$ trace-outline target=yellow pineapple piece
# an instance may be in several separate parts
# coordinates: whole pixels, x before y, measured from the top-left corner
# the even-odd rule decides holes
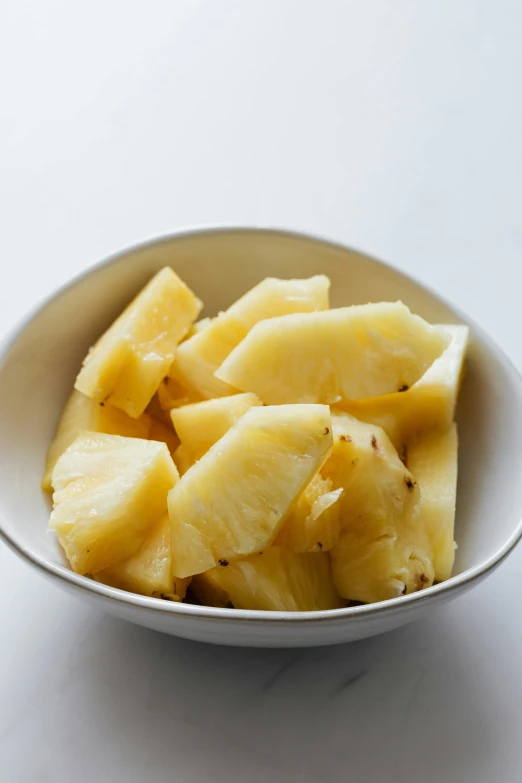
[[[84,432],[73,442],[57,461],[52,477],[54,509],[49,522],[49,529],[55,531],[73,570],[81,574],[96,573],[132,556],[142,545],[151,528],[166,513],[168,492],[178,480],[177,470],[164,443],[97,433]]]
[[[457,485],[458,438],[456,425],[452,424],[446,431],[432,432],[414,437],[407,445],[407,464],[418,483],[422,500],[421,513],[432,546],[435,580],[442,581],[451,576],[455,556],[454,527]]]
[[[416,433],[436,429],[447,430],[453,420],[462,373],[464,359],[469,337],[469,327],[461,325],[445,325],[436,328],[450,337],[451,341],[448,347],[411,388],[380,397],[342,403],[343,409],[360,419],[377,425],[383,428],[396,448],[400,451],[408,439]]]
[[[41,485],[44,490],[52,492],[52,474],[57,460],[82,431],[86,430],[110,434],[117,434],[129,437],[147,438],[151,427],[151,419],[147,414],[143,414],[139,419],[132,419],[127,414],[111,405],[97,402],[77,391],[73,390],[63,410],[54,439],[47,453],[45,470]]]
[[[188,339],[199,332],[207,328],[210,324],[212,320],[210,317],[205,317],[193,323],[188,332],[185,339]]]
[[[341,533],[339,542],[330,552],[334,581],[341,596],[350,600],[373,602],[395,597],[430,586],[434,577],[431,548],[424,521],[419,512],[421,503],[420,493],[414,477],[401,461],[384,431],[377,426],[363,423],[346,414],[332,414],[334,441],[333,450],[322,470],[323,475],[330,477],[335,488],[344,488],[340,500]]]
[[[339,608],[342,604],[333,583],[328,555],[324,553],[295,553],[283,547],[274,546],[259,554],[219,565],[195,578],[199,587],[200,594],[212,602],[211,605],[224,605],[224,596],[227,596],[235,608],[274,611],[313,611]]]
[[[173,409],[192,404],[201,401],[203,397],[193,390],[185,388],[182,384],[170,377],[165,377],[158,388],[157,395],[159,403],[163,411],[167,414],[170,420],[170,413]]]
[[[151,530],[140,549],[130,558],[94,575],[96,580],[116,588],[148,596],[165,598],[170,600],[181,601],[185,596],[191,578],[177,579],[172,575],[170,537],[170,521],[166,513]]]
[[[200,402],[176,408],[171,411],[171,418],[177,434],[185,448],[192,453],[193,461],[201,458],[239,419],[250,407],[262,405],[260,401],[254,394],[245,393]]]
[[[327,406],[311,405],[252,407],[237,422],[182,478],[169,494],[168,503],[172,527],[173,573],[180,577],[189,576],[209,569],[220,560],[229,560],[258,552],[270,545],[277,534],[293,502],[300,494],[320,467],[331,447],[332,439],[330,413]]]
[[[181,477],[195,464],[196,460],[193,454],[184,444],[180,444],[173,453],[173,458],[179,473]]]
[[[100,402],[107,402],[123,410],[131,417],[138,418],[146,408],[173,361],[176,347],[202,308],[202,304],[191,291],[169,267],[158,272],[91,349],[76,380],[75,389]]]
[[[165,411],[161,405],[158,396],[157,391],[152,398],[149,404],[146,409],[146,414],[150,415],[153,418],[163,422],[165,424],[171,424],[170,411]]]
[[[411,312],[404,304],[383,302],[317,312],[286,315],[256,324],[241,343],[233,350],[216,372],[216,377],[240,390],[254,392],[265,404],[298,403],[323,403],[334,404],[340,401],[371,397],[395,392],[406,385],[411,387],[441,354],[449,342],[448,337]]]
[[[158,419],[152,419],[152,421],[149,433],[149,439],[155,441],[164,442],[167,446],[173,457],[180,444],[180,442],[173,427],[171,422],[166,423]]]
[[[179,346],[174,363],[169,374],[186,386],[195,390],[207,399],[229,395],[237,391],[233,386],[215,378],[214,373],[230,353],[259,321],[288,313],[311,312],[328,308],[328,293],[330,282],[324,275],[318,275],[309,279],[299,280],[281,280],[273,278],[265,279],[233,304],[227,311],[212,319],[209,324]]]
[[[228,593],[220,586],[217,580],[207,577],[207,574],[212,574],[215,569],[210,569],[210,571],[194,575],[191,580],[191,589],[193,593],[199,600],[202,605],[214,607],[219,607],[223,608],[232,606]]]
[[[295,502],[274,543],[278,546],[283,546],[297,552],[310,552],[329,551],[338,542],[340,535],[340,509],[338,501],[343,491],[342,488],[334,490],[331,479],[323,479],[320,474],[316,474],[299,499]]]

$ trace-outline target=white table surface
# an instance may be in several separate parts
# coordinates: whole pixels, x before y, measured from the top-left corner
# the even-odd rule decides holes
[[[277,225],[315,232],[368,251],[418,276],[479,320],[521,368],[522,108],[520,97],[522,7],[516,2],[289,1],[88,2],[6,0],[0,11],[0,333],[59,284],[115,250],[183,226],[213,223]],[[48,584],[0,545],[0,778],[3,783],[142,783],[236,783],[338,781],[381,783],[515,783],[522,779],[522,654],[521,548],[483,585],[429,619],[383,637],[335,648],[298,651],[251,651],[199,645],[146,631],[87,608]],[[27,389],[27,405],[36,401],[38,389]]]

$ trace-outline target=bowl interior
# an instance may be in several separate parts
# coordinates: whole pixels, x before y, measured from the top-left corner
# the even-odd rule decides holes
[[[265,276],[304,277],[321,272],[332,280],[331,298],[332,306],[399,299],[432,323],[470,322],[432,293],[404,275],[357,252],[303,236],[260,230],[219,230],[179,235],[127,252],[99,266],[58,293],[7,340],[0,358],[0,509],[2,529],[19,546],[55,565],[65,565],[54,536],[46,533],[50,500],[39,488],[45,455],[59,416],[86,351],[143,284],[162,266],[171,265],[205,302],[205,314],[216,314]],[[461,444],[456,539],[459,546],[454,574],[461,574],[491,557],[514,535],[522,514],[522,434],[521,387],[518,375],[503,355],[473,323],[467,373],[459,401],[458,420]]]

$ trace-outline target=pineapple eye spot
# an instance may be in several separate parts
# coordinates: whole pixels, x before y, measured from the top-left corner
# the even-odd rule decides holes
[[[411,476],[407,475],[405,477],[405,482],[407,487],[410,492],[415,488],[416,484],[416,483],[412,478]]]
[[[224,559],[219,559],[218,562],[220,566],[228,566],[230,562]]]
[[[340,435],[339,436],[339,440],[342,442],[352,442],[352,437],[348,435],[342,434]]]
[[[327,427],[325,427],[324,432],[325,435],[328,435],[330,431],[331,430]]]
[[[377,453],[380,453],[380,450],[377,439],[375,435],[371,435],[371,446],[373,450]]]
[[[398,388],[398,392],[403,392],[408,391],[409,387],[407,384],[403,384]]]

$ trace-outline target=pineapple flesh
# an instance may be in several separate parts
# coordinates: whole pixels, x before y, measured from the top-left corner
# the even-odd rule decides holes
[[[333,577],[340,595],[349,600],[368,602],[380,601],[431,586],[434,578],[431,547],[423,517],[420,513],[421,497],[415,478],[401,461],[386,434],[381,428],[358,421],[347,414],[332,414],[334,442],[333,450],[322,471],[323,475],[330,477],[334,487],[344,489],[340,500],[341,531],[339,542],[331,551]]]
[[[320,474],[317,474],[294,504],[275,541],[275,545],[287,547],[296,553],[328,551],[338,542],[340,535],[340,507],[338,501],[343,492],[342,488],[332,489],[333,485],[331,479],[323,479]]]
[[[457,470],[458,440],[456,424],[452,424],[447,430],[428,433],[416,436],[407,444],[407,465],[417,480],[422,497],[421,515],[426,526],[433,552],[433,561],[436,581],[442,581],[450,578],[455,556],[454,528],[457,486]]]
[[[153,278],[91,349],[76,380],[76,389],[99,402],[107,402],[123,410],[131,417],[138,418],[146,408],[172,363],[177,345],[186,333],[202,308],[202,304],[193,293],[170,268],[166,267]]]
[[[147,438],[152,424],[151,418],[145,413],[138,419],[132,419],[127,414],[111,405],[97,402],[77,391],[73,390],[64,408],[53,440],[47,454],[45,470],[41,485],[44,490],[52,492],[52,474],[57,461],[62,454],[81,432],[88,430],[94,432],[141,438]]]
[[[167,446],[171,455],[174,455],[180,444],[180,442],[173,427],[171,422],[166,423],[160,419],[152,419],[152,421],[149,433],[149,439],[155,441],[164,442]]]
[[[183,577],[206,571],[221,561],[227,561],[261,551],[272,543],[292,505],[321,466],[331,449],[332,441],[330,412],[327,406],[313,405],[252,407],[239,420],[182,478],[169,494],[168,503],[172,528],[173,574]]]
[[[179,473],[181,477],[195,464],[196,460],[193,454],[184,444],[180,444],[173,453],[173,458]]]
[[[170,522],[167,513],[160,520],[151,530],[141,548],[130,558],[94,575],[96,580],[113,587],[147,596],[164,598],[180,602],[185,596],[190,579],[177,579],[172,575],[170,536]]]
[[[73,442],[57,461],[52,478],[54,508],[50,518],[49,529],[55,532],[74,571],[83,574],[100,572],[132,556],[143,544],[150,530],[166,512],[168,492],[178,480],[178,474],[165,443],[97,433],[84,432]]]
[[[463,369],[463,365],[469,337],[469,327],[461,325],[443,325],[435,328],[450,338],[450,343],[443,353],[411,388],[380,397],[342,403],[343,409],[359,419],[382,427],[399,452],[405,444],[415,433],[438,429],[447,431],[454,418],[456,405]]]
[[[319,403],[334,404],[342,400],[351,400],[388,394],[413,385],[446,348],[449,338],[418,316],[412,314],[402,302],[382,303],[341,308],[320,312],[288,315],[258,323],[226,359],[216,373],[218,378],[241,390],[254,392],[266,404],[303,403]]]
[[[179,346],[174,363],[169,374],[184,385],[195,390],[206,399],[225,396],[237,392],[234,386],[215,377],[214,373],[230,353],[259,321],[290,313],[310,312],[328,309],[329,279],[322,274],[309,279],[297,280],[281,280],[273,278],[266,278],[237,301],[225,312],[219,315]]]
[[[262,405],[260,401],[254,394],[244,393],[183,406],[172,410],[171,417],[177,434],[185,448],[192,453],[193,461],[201,458],[239,419],[250,407]]]
[[[237,609],[275,611],[316,611],[339,608],[342,604],[332,579],[329,557],[326,553],[311,553],[297,554],[283,547],[273,546],[262,553],[228,563],[219,565],[194,579],[196,583],[196,593],[212,605],[226,606],[229,601]]]

